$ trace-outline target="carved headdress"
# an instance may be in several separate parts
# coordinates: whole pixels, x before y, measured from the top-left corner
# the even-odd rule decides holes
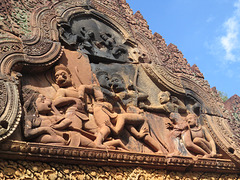
[[[55,66],[54,71],[55,69],[55,73],[60,70],[64,70],[65,71],[69,74],[71,74],[71,73],[67,67],[62,64],[58,64],[60,65]]]

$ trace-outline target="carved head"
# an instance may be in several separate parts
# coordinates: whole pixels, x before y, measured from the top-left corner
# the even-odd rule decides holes
[[[55,67],[55,80],[59,87],[63,88],[66,87],[72,86],[72,83],[71,74],[68,68],[65,66],[61,64]]]
[[[107,72],[103,71],[98,71],[100,72],[97,72],[96,76],[97,76],[100,86],[107,89],[110,89],[112,84],[111,83]]]
[[[170,118],[171,119],[174,124],[175,124],[180,121],[181,121],[182,118],[180,114],[178,113],[172,113],[174,112],[170,113],[169,119]]]
[[[186,120],[189,125],[191,128],[197,126],[198,125],[197,122],[197,115],[195,114],[189,114],[188,116],[187,114]]]
[[[166,103],[170,101],[170,94],[171,96],[170,92],[166,91],[161,91],[158,95],[159,102],[162,104]]]
[[[112,37],[111,34],[107,33],[105,33],[101,32],[100,35],[100,37],[104,40],[106,40]]]
[[[126,89],[125,81],[124,80],[121,75],[117,74],[112,74],[111,79],[112,88],[114,92],[118,92],[125,91]]]
[[[40,114],[45,114],[51,111],[51,107],[52,103],[51,99],[45,97],[44,95],[40,94],[39,94],[37,99],[36,100],[36,105],[37,109]]]

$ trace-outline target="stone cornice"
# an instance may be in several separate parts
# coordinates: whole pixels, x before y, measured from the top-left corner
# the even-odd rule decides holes
[[[0,153],[2,154],[1,158],[16,160],[29,160],[33,161],[56,162],[62,163],[83,164],[105,166],[136,166],[148,168],[162,169],[166,170],[187,171],[215,172],[224,173],[222,172],[231,173],[235,173],[239,172],[234,163],[229,160],[221,159],[206,159],[200,158],[196,161],[190,157],[179,157],[181,156],[168,157],[161,155],[155,154],[151,154],[132,152],[125,152],[113,150],[108,150],[94,149],[82,147],[77,148],[57,146],[53,146],[44,144],[35,143],[19,141],[8,141],[0,145]]]

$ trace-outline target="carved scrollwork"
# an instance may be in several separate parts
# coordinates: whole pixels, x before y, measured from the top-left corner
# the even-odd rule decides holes
[[[20,121],[21,115],[21,107],[19,99],[18,90],[16,83],[7,77],[3,76],[1,76],[0,85],[0,102],[1,100],[0,107],[1,105],[0,112],[0,141],[2,141],[11,135],[16,129]]]

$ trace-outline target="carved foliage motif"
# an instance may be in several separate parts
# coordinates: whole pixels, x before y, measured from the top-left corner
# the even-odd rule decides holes
[[[1,101],[0,105],[1,109],[0,107],[0,115],[2,115],[2,113],[3,113],[6,106],[7,100],[7,90],[5,85],[4,82],[0,82],[0,103]]]
[[[0,85],[1,91],[0,89],[1,94],[0,97],[1,101],[1,105],[0,130],[0,141],[4,140],[5,139],[11,135],[16,129],[19,123],[21,115],[21,108],[19,100],[18,91],[15,83],[10,81],[10,80],[5,77],[4,80],[2,76],[2,80],[0,81]]]
[[[5,179],[17,179],[21,178],[30,179],[88,179],[109,179],[111,178],[119,180],[122,179],[189,179],[211,179],[236,179],[239,177],[235,174],[227,174],[225,173],[220,175],[216,173],[191,172],[183,173],[173,171],[159,170],[140,168],[132,168],[122,167],[114,168],[109,166],[101,167],[81,165],[68,165],[52,163],[33,162],[27,161],[19,161],[15,162],[2,160],[0,163],[0,178]]]

